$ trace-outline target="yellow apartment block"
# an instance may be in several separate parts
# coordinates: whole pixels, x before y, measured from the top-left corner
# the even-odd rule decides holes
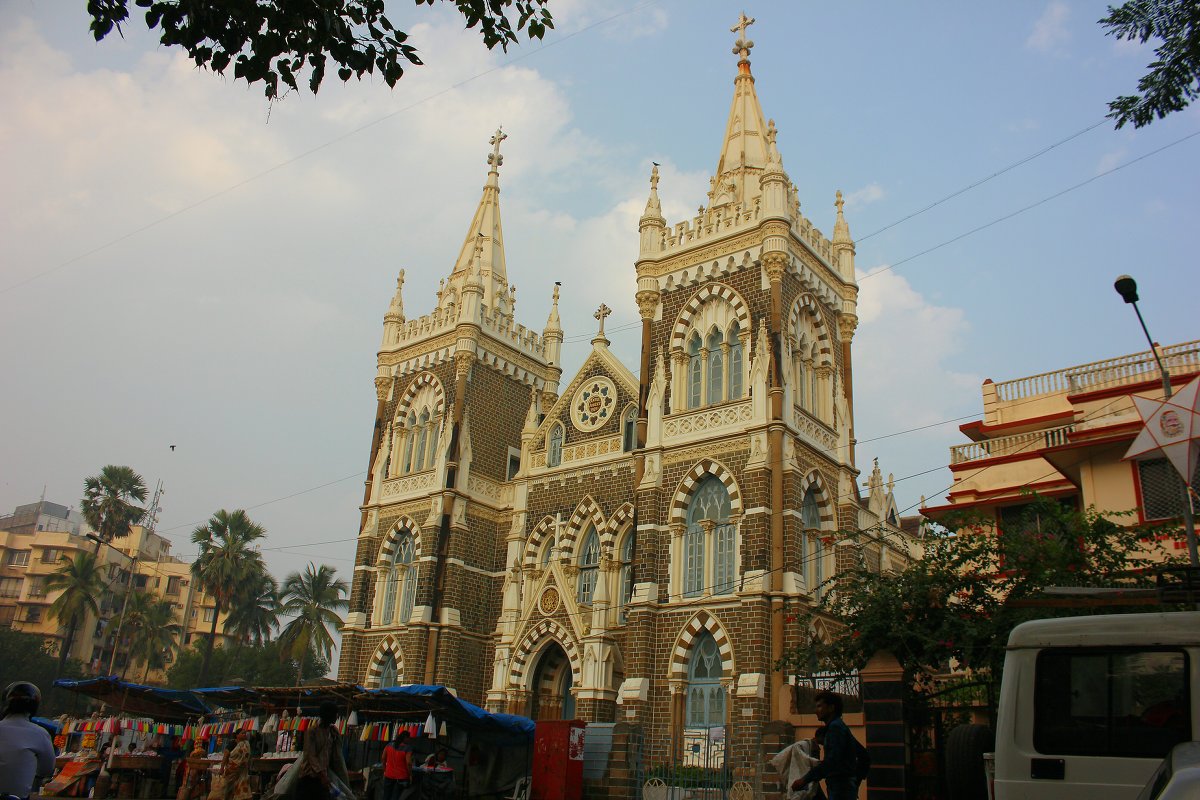
[[[134,592],[146,592],[171,602],[184,633],[174,652],[167,655],[169,665],[180,649],[210,630],[214,612],[213,599],[198,589],[191,575],[191,564],[171,555],[171,541],[143,526],[134,526],[130,535],[98,549],[108,588],[100,600],[100,615],[87,615],[76,630],[69,657],[83,662],[91,674],[122,674],[133,680],[163,681],[163,671],[146,672],[143,663],[128,664],[126,632],[117,640],[125,590],[130,584]],[[50,641],[57,654],[66,634],[66,625],[51,616],[50,607],[60,592],[46,591],[46,580],[63,559],[73,559],[79,552],[96,552],[97,542],[87,537],[92,531],[75,512],[61,505],[43,501],[18,507],[13,514],[0,519],[0,625],[24,632],[38,634]],[[230,638],[223,635],[224,614],[218,620],[218,645]]]
[[[1163,399],[1162,377],[1153,352],[1145,351],[1001,382],[985,381],[982,387],[984,418],[959,427],[971,442],[951,447],[949,466],[955,479],[945,504],[922,508],[922,513],[936,520],[951,510],[975,509],[1002,524],[1018,515],[1026,501],[1021,492],[1026,489],[1074,503],[1083,510],[1093,505],[1100,513],[1136,510],[1138,522],[1175,520],[1181,513],[1184,494],[1182,479],[1165,458],[1126,462],[1123,457],[1143,424],[1132,400],[1134,396]],[[1176,391],[1200,373],[1200,340],[1157,348]],[[1186,551],[1182,530],[1174,548]]]

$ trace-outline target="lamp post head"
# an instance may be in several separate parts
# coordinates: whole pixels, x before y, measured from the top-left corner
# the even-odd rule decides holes
[[[1139,298],[1137,292],[1137,284],[1133,277],[1126,275],[1120,275],[1114,283],[1114,289],[1118,292],[1126,304],[1136,303]]]

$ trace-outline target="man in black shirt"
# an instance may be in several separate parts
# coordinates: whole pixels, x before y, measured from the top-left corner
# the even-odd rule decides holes
[[[829,800],[856,800],[858,793],[858,785],[865,778],[869,762],[865,749],[854,737],[842,719],[842,698],[833,692],[823,691],[817,693],[814,699],[814,708],[817,718],[825,723],[822,761],[801,778],[793,783],[792,790],[797,791],[814,782],[824,779]]]

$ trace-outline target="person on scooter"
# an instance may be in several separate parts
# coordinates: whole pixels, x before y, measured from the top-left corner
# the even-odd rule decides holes
[[[38,712],[41,696],[38,687],[28,682],[16,682],[9,685],[3,692],[3,715],[0,719],[0,797],[8,795],[24,800],[30,796],[39,778],[51,778],[55,767],[55,752],[49,733],[29,719]]]

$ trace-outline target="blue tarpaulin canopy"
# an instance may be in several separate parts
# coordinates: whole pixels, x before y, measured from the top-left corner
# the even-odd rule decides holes
[[[58,679],[53,685],[95,698],[109,705],[134,715],[146,716],[165,721],[179,721],[211,713],[212,709],[202,700],[190,692],[130,683],[121,680],[114,675],[82,680]]]
[[[490,712],[456,697],[443,686],[433,685],[407,685],[365,690],[354,698],[354,704],[362,716],[370,716],[372,712],[396,712],[411,711],[431,713],[437,718],[467,729],[508,735],[531,740],[534,732],[534,722],[524,717]]]

